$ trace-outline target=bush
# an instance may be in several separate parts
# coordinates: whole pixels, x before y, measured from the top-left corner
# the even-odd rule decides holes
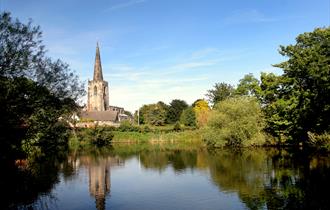
[[[176,131],[177,132],[182,130],[180,123],[178,121],[174,124],[173,131]]]
[[[144,126],[140,128],[140,132],[143,133],[144,133],[152,132],[152,130],[148,125],[144,125]]]
[[[215,147],[229,146],[240,147],[245,146],[260,145],[264,144],[265,140],[264,135],[262,131],[264,127],[264,120],[259,103],[252,97],[235,97],[224,100],[218,103],[212,111],[206,127],[203,133],[203,139],[207,145]]]
[[[131,122],[127,121],[125,121],[121,122],[121,123],[117,130],[123,132],[139,132],[140,130],[140,128],[136,126],[134,126]]]
[[[330,134],[326,132],[322,134],[319,135],[311,132],[308,132],[308,142],[307,142],[309,146],[319,148],[324,148],[328,150],[330,150]]]
[[[91,144],[92,144],[99,147],[110,145],[112,140],[114,136],[114,135],[111,131],[107,131],[104,127],[96,127],[92,129],[91,129],[89,133],[89,136]]]

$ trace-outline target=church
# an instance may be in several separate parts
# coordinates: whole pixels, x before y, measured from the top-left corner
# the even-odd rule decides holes
[[[108,82],[103,79],[103,76],[101,60],[100,51],[98,43],[97,42],[96,50],[93,79],[88,81],[87,106],[86,104],[85,110],[80,113],[81,120],[98,122],[99,124],[114,125],[119,122],[123,120],[130,120],[129,116],[124,113],[124,108],[109,105],[109,86]]]

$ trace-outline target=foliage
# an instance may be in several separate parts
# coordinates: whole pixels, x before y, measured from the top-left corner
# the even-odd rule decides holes
[[[184,110],[183,111],[180,118],[180,121],[183,125],[188,126],[196,126],[196,115],[194,109],[191,107],[189,107]]]
[[[265,141],[264,136],[262,131],[264,127],[264,121],[259,103],[257,102],[255,98],[249,97],[234,97],[225,100],[217,104],[213,110],[212,110],[210,118],[204,131],[203,138],[207,145],[214,147],[231,146],[238,147],[245,146],[258,145],[262,145]]]
[[[330,149],[330,134],[326,132],[320,135],[309,132],[308,133],[308,140],[307,144],[312,147],[320,148],[324,148],[329,151]]]
[[[192,104],[192,108],[193,107],[195,112],[197,112],[205,110],[209,110],[210,108],[207,101],[203,99],[198,99]]]
[[[174,124],[173,129],[173,131],[177,131],[175,132],[181,131],[182,127],[181,129],[181,125],[179,121],[178,121]]]
[[[166,105],[162,102],[159,102],[156,104],[143,105],[139,112],[140,116],[140,124],[147,124],[159,126],[164,125],[166,120],[166,109],[167,109]]]
[[[234,94],[234,88],[232,85],[228,84],[221,82],[223,83],[217,83],[214,85],[214,89],[208,90],[208,92],[206,95],[211,103],[214,105],[219,102],[224,100],[230,97]]]
[[[110,145],[114,136],[114,132],[115,128],[114,127],[96,126],[92,128],[80,128],[76,130],[76,132],[71,134],[69,145],[75,148],[78,147],[86,147],[95,146],[99,147],[108,146]]]
[[[58,60],[54,62],[49,58],[45,56],[44,46],[42,45],[40,28],[37,26],[32,26],[31,22],[24,24],[16,20],[12,20],[9,13],[5,13],[0,14],[0,102],[1,106],[0,115],[0,130],[4,131],[0,137],[1,159],[8,158],[15,158],[19,155],[33,154],[34,151],[44,153],[51,151],[55,152],[57,147],[67,142],[66,126],[65,122],[59,122],[60,118],[66,115],[69,115],[78,108],[75,101],[83,92],[83,88],[74,72],[69,69],[68,65]]]
[[[188,105],[185,101],[177,99],[175,99],[170,102],[170,106],[169,106],[166,118],[168,123],[172,124],[175,123],[180,120],[181,113],[184,112],[182,111],[188,107]]]
[[[262,98],[265,109],[268,124],[267,129],[272,133],[278,136],[283,133],[290,137],[293,143],[306,142],[308,138],[307,132],[309,131],[313,133],[320,134],[330,130],[330,93],[330,27],[326,28],[317,28],[312,32],[300,34],[296,39],[296,45],[280,46],[280,54],[289,58],[287,61],[274,65],[276,67],[282,68],[284,73],[278,77],[271,74],[263,74],[261,78]]]
[[[199,145],[199,147],[202,147],[201,132],[198,130],[185,130],[181,127],[182,129],[178,132],[173,132],[173,124],[171,127],[171,131],[169,132],[148,132],[144,133],[140,132],[122,132],[114,131],[114,137],[112,141],[113,145],[116,143],[158,143],[156,142],[162,143],[160,142],[176,143],[176,145],[187,143],[189,146],[193,141],[194,145]]]
[[[292,109],[291,104],[292,103],[289,98],[285,96],[287,91],[282,89],[285,78],[281,76],[277,76],[272,73],[261,73],[261,89],[260,100],[263,106],[263,110],[266,120],[266,124],[265,131],[278,138],[278,144],[285,143],[289,134],[288,128],[292,126],[292,122],[288,119],[288,114],[290,109]],[[283,98],[280,100],[278,99]]]
[[[125,114],[130,117],[133,117],[132,113],[129,111],[125,110],[124,113]]]
[[[203,99],[199,99],[195,101],[192,106],[196,114],[196,125],[200,128],[205,126],[207,122],[210,110],[210,108],[207,101]]]
[[[1,41],[0,48],[0,77],[11,78],[25,77],[33,80],[39,85],[47,88],[52,94],[61,99],[71,98],[71,99],[76,100],[83,92],[83,84],[80,83],[77,76],[69,69],[68,65],[59,60],[53,61],[49,58],[45,56],[45,47],[41,42],[42,34],[39,26],[33,26],[31,21],[26,24],[21,23],[19,20],[12,20],[9,13],[5,12],[0,15],[0,37]]]
[[[129,121],[124,121],[120,123],[120,125],[117,130],[123,132],[138,131],[140,130],[139,127],[135,126]]]
[[[100,127],[96,126],[94,128],[89,130],[90,131],[89,136],[91,144],[92,144],[98,147],[106,146],[110,145],[112,140],[114,136],[114,135],[111,131],[107,131],[104,127]]]
[[[254,75],[250,73],[250,74],[245,75],[239,82],[234,94],[244,96],[242,95],[250,96],[254,96],[258,98],[258,95],[259,97],[261,91],[260,86],[260,81],[253,76]]]

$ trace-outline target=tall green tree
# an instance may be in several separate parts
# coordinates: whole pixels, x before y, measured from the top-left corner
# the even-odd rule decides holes
[[[170,123],[175,123],[175,122],[179,121],[181,115],[184,109],[185,109],[189,106],[188,105],[185,101],[177,99],[173,99],[175,100],[172,100],[168,108],[167,117],[167,122]]]
[[[39,26],[33,26],[31,21],[26,24],[22,23],[18,20],[13,20],[9,13],[3,12],[0,16],[0,100],[1,107],[0,112],[0,130],[3,132],[0,136],[0,149],[1,159],[8,158],[11,154],[14,158],[19,154],[24,155],[24,152],[29,152],[34,148],[39,152],[55,151],[58,145],[65,144],[66,129],[65,122],[59,120],[63,115],[70,114],[78,108],[76,101],[84,92],[83,85],[79,82],[78,78],[73,71],[69,69],[68,65],[59,60],[53,61],[45,55],[45,48],[42,44],[42,35]]]
[[[157,102],[159,103],[153,104],[143,105],[140,109],[140,123],[143,124],[147,124],[159,126],[164,125],[166,120],[167,105],[166,104],[162,102]]]
[[[235,94],[240,95],[254,96],[259,97],[261,89],[260,88],[260,81],[256,78],[254,77],[252,73],[246,75],[241,79],[239,81],[239,85],[238,83],[237,87],[235,91]]]
[[[183,111],[180,117],[180,122],[186,126],[196,126],[196,114],[193,108],[194,107],[189,107],[184,110]]]
[[[232,85],[224,83],[216,83],[214,86],[214,88],[210,90],[208,90],[208,92],[206,95],[211,103],[214,105],[219,102],[224,100],[232,96],[233,96],[234,92],[234,88]]]
[[[278,78],[273,75],[263,75],[261,87],[265,92],[263,98],[266,110],[268,116],[272,116],[274,122],[280,122],[281,128],[274,128],[277,129],[286,130],[295,143],[306,142],[308,131],[319,134],[330,130],[330,38],[330,27],[325,28],[318,28],[311,32],[301,34],[297,37],[295,45],[280,46],[279,53],[289,59],[273,66],[282,68],[284,73]]]

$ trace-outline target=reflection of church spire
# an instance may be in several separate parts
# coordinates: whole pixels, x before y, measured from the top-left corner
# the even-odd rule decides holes
[[[110,172],[108,168],[110,166],[107,164],[107,160],[101,160],[98,165],[91,165],[89,169],[89,189],[90,193],[94,198],[95,196],[96,208],[99,210],[104,210],[105,208],[105,199],[106,195],[110,192]]]
[[[95,201],[96,207],[99,210],[104,210],[106,205],[106,197],[110,192],[111,183],[110,180],[110,172],[111,166],[119,166],[123,164],[123,162],[119,159],[111,157],[107,157],[109,158],[101,158],[94,162],[94,161],[89,163],[89,189],[91,196],[95,197]]]

